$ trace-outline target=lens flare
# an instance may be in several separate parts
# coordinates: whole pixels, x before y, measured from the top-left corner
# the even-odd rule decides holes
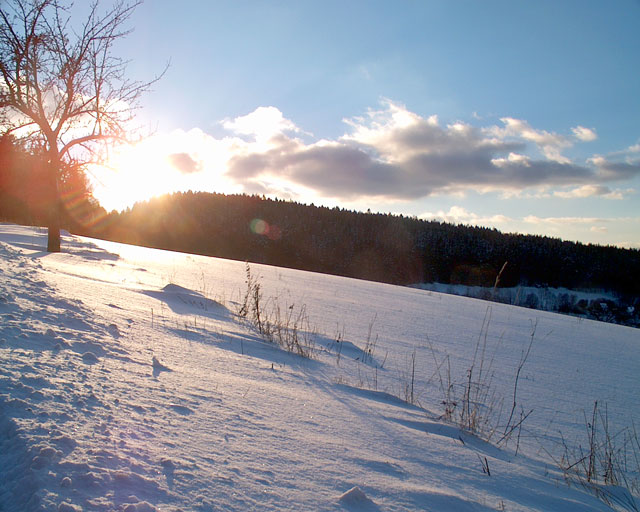
[[[281,238],[282,234],[281,229],[276,225],[271,225],[262,219],[256,218],[250,222],[250,230],[255,234],[265,236],[271,240],[277,240]]]
[[[250,222],[250,227],[251,231],[255,234],[262,235],[266,235],[269,229],[268,224],[264,220],[256,218]]]

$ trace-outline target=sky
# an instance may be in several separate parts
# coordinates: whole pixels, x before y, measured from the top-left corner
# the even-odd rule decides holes
[[[256,194],[313,204],[494,227],[502,231],[545,235],[584,242],[640,248],[640,30],[640,2],[636,0],[596,1],[348,1],[187,1],[149,0],[138,7],[129,23],[135,30],[113,50],[129,62],[127,70],[133,80],[150,80],[170,66],[143,100],[135,122],[148,137],[135,146],[113,152],[109,167],[93,169],[94,194],[107,210],[125,208],[139,200],[167,192],[182,190]]]

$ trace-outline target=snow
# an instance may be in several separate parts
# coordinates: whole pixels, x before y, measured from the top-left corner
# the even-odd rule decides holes
[[[625,301],[631,300],[608,291],[595,289],[589,290],[572,290],[565,288],[539,287],[524,286],[496,288],[455,284],[431,283],[420,283],[413,286],[419,289],[476,298],[537,309],[545,311],[560,312],[586,318],[599,319],[636,327],[640,326],[637,316],[633,317],[636,308],[632,305],[626,305]],[[616,305],[621,312],[626,311],[627,317],[614,311],[609,312],[609,303]]]
[[[253,328],[235,314],[246,288],[245,263],[142,248],[63,234],[63,253],[47,255],[45,230],[0,223],[0,510],[7,512],[46,510],[69,511],[362,511],[523,511],[610,510],[582,486],[568,486],[554,460],[564,443],[577,446],[584,439],[585,419],[596,401],[606,405],[612,431],[632,425],[639,415],[640,335],[637,329],[428,291],[251,264],[252,274],[258,277],[266,308],[277,302],[284,309],[305,307],[315,347],[313,359],[301,358],[263,340]],[[507,404],[490,412],[504,423],[510,409],[516,369],[533,335],[532,349],[519,378],[518,403],[532,412],[523,425],[516,455],[516,440],[497,446],[443,419],[441,379],[447,360],[454,385],[462,384],[479,345],[495,402]],[[404,401],[413,379],[414,405]]]

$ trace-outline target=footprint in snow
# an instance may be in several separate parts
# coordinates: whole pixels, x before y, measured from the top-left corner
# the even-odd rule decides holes
[[[162,364],[156,356],[153,356],[152,360],[152,364],[155,370],[156,369],[157,369],[161,371],[171,371],[171,369],[166,366]]]
[[[157,357],[153,356],[152,360],[153,372],[153,377],[157,377],[160,373],[164,371],[171,372],[172,370],[168,367],[161,363]]]
[[[179,414],[184,415],[189,415],[194,413],[194,412],[191,408],[177,404],[169,404],[169,407]]]

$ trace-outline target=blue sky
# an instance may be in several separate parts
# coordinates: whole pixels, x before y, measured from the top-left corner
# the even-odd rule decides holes
[[[173,190],[197,190],[256,193],[318,204],[401,214],[495,227],[503,231],[542,234],[585,242],[640,247],[640,10],[638,0],[597,1],[320,1],[184,1],[148,0],[137,9],[131,21],[136,30],[115,50],[130,62],[128,70],[133,79],[151,79],[170,61],[166,74],[145,98],[137,120],[154,134],[134,150],[113,159],[113,169],[96,171],[96,196],[109,208],[121,208],[138,199]]]

